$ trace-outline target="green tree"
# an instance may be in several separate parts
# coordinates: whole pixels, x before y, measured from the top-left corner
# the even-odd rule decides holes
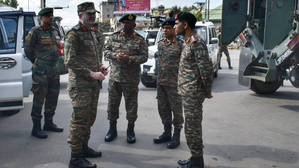
[[[9,4],[9,6],[13,7],[13,8],[17,9],[17,8],[19,5],[17,0],[11,0]]]
[[[171,8],[174,13],[174,15],[180,12],[181,12],[181,8],[176,5]]]
[[[9,6],[10,2],[10,0],[5,0],[4,3],[4,4]]]
[[[0,0],[0,3],[4,4],[3,0]]]
[[[20,7],[19,9],[20,11],[24,11],[23,7]]]

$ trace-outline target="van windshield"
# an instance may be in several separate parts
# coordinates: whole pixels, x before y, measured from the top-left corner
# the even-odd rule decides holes
[[[195,26],[195,28],[197,32],[198,36],[199,34],[201,38],[207,43],[207,33],[208,35],[207,31],[207,27],[205,26]]]

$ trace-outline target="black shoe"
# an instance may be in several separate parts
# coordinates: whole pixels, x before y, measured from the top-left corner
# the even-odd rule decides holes
[[[180,165],[184,165],[188,163],[188,161],[189,163],[191,158],[187,159],[189,160],[179,160],[178,163]]]
[[[49,136],[45,133],[47,132],[45,132],[39,127],[33,127],[31,134],[31,135],[41,139],[45,139]]]
[[[117,137],[117,133],[116,122],[110,122],[110,128],[106,136],[105,137],[105,141],[108,142],[112,141]]]
[[[171,140],[167,145],[167,148],[172,149],[173,149],[180,145],[180,133],[181,129],[176,129],[175,127],[173,136]]]
[[[219,66],[218,69],[222,69],[223,68]]]
[[[191,157],[189,161],[185,164],[180,167],[181,168],[204,168],[204,165],[203,156],[199,157]]]
[[[84,151],[82,149],[82,153],[83,157],[92,158],[101,157],[102,155],[101,151],[96,151],[89,147],[88,148],[88,149]]]
[[[79,154],[72,154],[71,159],[69,163],[69,168],[96,168],[97,166],[97,165],[89,161],[83,157]]]
[[[229,66],[229,69],[233,69],[233,67]]]
[[[127,142],[131,144],[131,143],[135,143],[136,141],[136,139],[134,129],[134,124],[128,124],[127,133]]]
[[[153,139],[154,144],[155,143],[159,143],[168,142],[171,140],[171,133],[169,134],[170,133],[166,133],[164,132],[163,134],[158,137]]]
[[[63,128],[61,127],[59,127],[51,121],[46,121],[43,128],[44,131],[48,131],[59,132],[63,132]]]

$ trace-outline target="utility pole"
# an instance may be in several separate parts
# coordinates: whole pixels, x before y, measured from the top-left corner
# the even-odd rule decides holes
[[[46,2],[46,0],[40,0],[41,7],[40,5],[41,9],[45,8],[46,4],[45,6]]]
[[[209,19],[209,14],[210,4],[210,0],[208,0],[208,21]]]

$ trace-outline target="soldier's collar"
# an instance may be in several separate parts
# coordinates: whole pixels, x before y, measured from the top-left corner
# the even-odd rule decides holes
[[[192,44],[194,42],[198,40],[193,36],[197,33],[196,32],[195,30],[192,35],[191,33],[191,35],[186,41],[186,43],[189,43],[191,41]]]
[[[41,27],[45,30],[52,29],[52,26],[48,27],[47,27],[42,24],[41,23]]]
[[[172,43],[176,42],[175,36],[171,42],[174,42]],[[164,36],[163,42],[168,41]]]
[[[131,35],[134,39],[136,36],[135,32],[134,31],[133,34]],[[122,30],[120,33],[120,36],[124,36],[124,34]]]

